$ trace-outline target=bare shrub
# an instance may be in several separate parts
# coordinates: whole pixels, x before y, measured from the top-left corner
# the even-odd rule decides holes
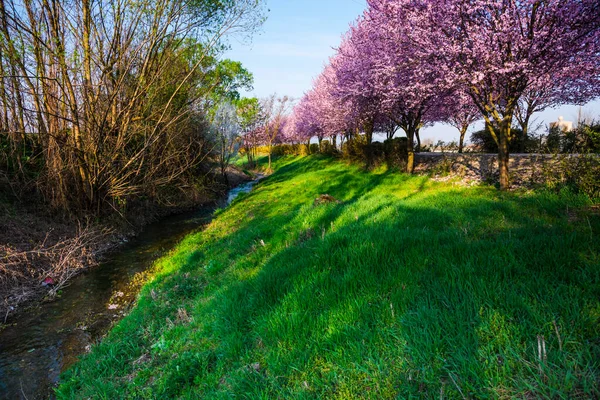
[[[111,232],[107,230],[100,230],[87,226],[80,226],[74,236],[50,243],[49,237],[29,250],[23,250],[7,244],[0,244],[0,293],[4,304],[0,306],[0,312],[5,312],[44,289],[49,296],[53,296],[66,285],[69,280],[84,269],[96,264],[98,244]],[[47,278],[51,281],[44,287],[43,282]]]

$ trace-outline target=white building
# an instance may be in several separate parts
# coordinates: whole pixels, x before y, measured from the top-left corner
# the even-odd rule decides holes
[[[569,132],[573,130],[573,122],[571,121],[564,121],[564,118],[561,116],[559,116],[558,120],[559,121],[550,123],[550,128],[557,128],[563,131],[564,132]]]

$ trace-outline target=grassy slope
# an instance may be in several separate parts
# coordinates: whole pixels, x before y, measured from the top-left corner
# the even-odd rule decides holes
[[[233,398],[327,398],[460,397],[600,396],[600,217],[581,213],[578,220],[569,222],[567,210],[586,206],[586,200],[569,194],[502,194],[489,187],[464,188],[384,171],[368,172],[329,159],[309,158],[280,160],[277,172],[218,216],[205,232],[192,235],[158,265],[164,271],[142,291],[139,304],[92,352],[64,376],[58,398]],[[313,207],[313,199],[323,192],[333,195],[344,203]],[[538,357],[538,338],[543,338],[547,356],[541,364]]]

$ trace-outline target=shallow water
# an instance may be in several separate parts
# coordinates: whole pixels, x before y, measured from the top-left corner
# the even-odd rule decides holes
[[[146,227],[142,233],[112,253],[99,265],[74,278],[55,301],[39,305],[9,321],[9,326],[0,332],[0,399],[44,399],[52,397],[52,388],[58,381],[60,373],[73,364],[89,345],[101,338],[113,324],[121,318],[135,300],[139,290],[136,277],[152,266],[153,261],[172,248],[187,234],[200,230],[211,220],[214,208],[206,207],[195,211],[170,217]],[[249,192],[257,181],[252,181],[230,190],[225,204],[229,204],[241,193]]]

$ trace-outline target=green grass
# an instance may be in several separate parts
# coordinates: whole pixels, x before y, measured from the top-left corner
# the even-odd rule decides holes
[[[263,173],[268,171],[268,155],[260,154],[255,157],[254,164],[251,169],[255,172],[259,172]],[[238,154],[236,157],[231,160],[231,164],[245,171],[249,167],[248,160],[247,156]],[[273,155],[272,158],[272,167],[273,169],[283,161],[288,160],[296,157],[286,156],[282,157]]]
[[[600,396],[600,217],[585,210],[590,200],[567,193],[501,193],[487,186],[469,188],[381,170],[369,172],[333,160],[316,156],[278,159],[275,173],[218,215],[205,231],[186,238],[173,253],[158,262],[159,275],[142,290],[138,306],[73,368],[63,375],[58,398],[205,398],[209,399],[426,398],[587,398]],[[326,192],[343,202],[313,207],[314,198]],[[537,344],[545,345],[546,355],[539,357]]]

